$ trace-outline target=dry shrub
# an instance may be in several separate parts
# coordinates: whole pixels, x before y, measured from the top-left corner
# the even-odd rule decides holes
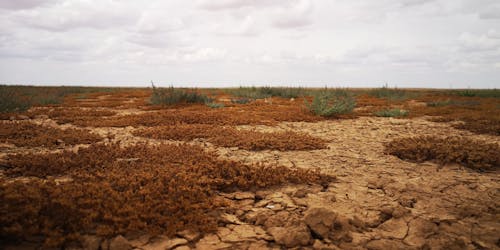
[[[221,110],[215,110],[203,105],[195,105],[188,107],[178,107],[174,109],[170,109],[158,111],[151,111],[143,114],[129,115],[99,119],[88,119],[74,122],[76,125],[85,126],[108,127],[145,126],[151,126],[172,125],[185,123],[186,124],[206,124],[229,125],[241,125],[256,124],[273,125],[279,122],[288,121],[292,122],[299,121],[304,121],[309,122],[323,120],[308,113],[300,107],[294,106],[262,105],[256,104],[254,105],[241,105],[246,107],[228,107]]]
[[[477,169],[491,169],[500,167],[500,146],[495,143],[488,143],[457,136],[453,137],[447,137],[443,138],[432,136],[422,136],[420,137],[415,137],[396,139],[386,145],[386,153],[397,156],[402,159],[418,162],[428,161],[436,161],[442,164],[453,163],[457,163],[470,168]]]
[[[436,116],[432,121],[441,122],[460,121],[463,123],[458,123],[451,125],[456,128],[468,130],[475,133],[482,134],[500,135],[500,100],[493,98],[467,97],[456,97],[450,98],[439,96],[429,96],[421,99],[427,103],[438,102],[445,100],[449,104],[445,105],[441,105],[417,107],[407,107],[410,111],[410,116],[412,117],[425,115],[428,116]]]
[[[112,116],[116,114],[116,112],[109,110],[100,110],[92,108],[86,108],[59,107],[55,108],[49,108],[51,109],[44,108],[40,108],[31,110],[26,114],[33,118],[37,115],[46,115],[55,120],[60,124],[69,123],[73,123],[77,121],[86,120],[90,120],[95,119],[106,116]]]
[[[134,135],[156,139],[187,140],[191,140],[197,138],[206,138],[211,142],[217,145],[225,147],[237,147],[248,150],[278,150],[282,151],[293,150],[307,150],[322,149],[326,148],[326,141],[303,133],[298,133],[291,131],[266,133],[250,130],[238,130],[234,128],[202,124],[180,124],[173,126],[164,126],[142,129],[134,132]]]
[[[177,145],[150,145],[142,144],[126,147],[115,144],[108,145],[96,144],[76,153],[69,151],[44,155],[28,154],[8,156],[5,174],[10,177],[19,176],[34,176],[43,178],[49,176],[70,176],[74,181],[58,184],[53,178],[37,179],[25,182],[2,180],[0,187],[0,239],[20,240],[35,236],[43,236],[47,246],[57,246],[82,234],[95,234],[108,237],[115,235],[140,231],[155,234],[166,234],[171,236],[177,231],[187,229],[210,232],[216,229],[217,210],[227,204],[215,194],[220,191],[250,190],[288,183],[318,183],[324,185],[333,179],[314,171],[298,169],[291,169],[281,166],[247,165],[237,162],[219,159],[215,153],[205,151],[200,147],[185,144]]]
[[[0,122],[0,142],[7,143],[22,147],[24,146],[33,147],[43,146],[53,148],[60,146],[61,141],[68,145],[87,144],[97,142],[103,139],[99,136],[91,133],[87,130],[79,129],[61,129],[39,125],[28,122]]]

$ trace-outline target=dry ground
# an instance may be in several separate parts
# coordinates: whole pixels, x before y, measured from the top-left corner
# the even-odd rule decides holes
[[[406,161],[386,153],[386,144],[398,138],[427,135],[437,137],[459,136],[479,142],[500,145],[500,137],[494,133],[477,133],[459,129],[460,122],[432,122],[431,117],[423,116],[402,119],[375,117],[364,111],[378,107],[365,100],[354,116],[343,119],[320,119],[300,109],[302,102],[282,99],[245,105],[236,105],[216,110],[195,106],[155,110],[144,106],[146,95],[95,95],[87,99],[67,101],[74,108],[39,108],[11,121],[1,121],[4,127],[22,123],[36,124],[50,129],[66,129],[65,137],[46,142],[39,139],[22,145],[22,140],[9,141],[7,131],[0,145],[2,200],[7,200],[7,186],[17,183],[24,185],[40,180],[54,180],[60,186],[69,185],[83,177],[70,173],[26,176],[22,171],[13,172],[9,157],[18,154],[48,154],[65,150],[76,152],[89,145],[70,136],[73,130],[95,140],[96,135],[102,137],[101,143],[129,146],[147,142],[151,145],[174,144],[199,146],[231,164],[259,167],[287,166],[286,174],[297,174],[297,170],[319,170],[322,176],[331,176],[327,183],[313,177],[306,180],[293,179],[294,185],[284,177],[279,182],[252,186],[234,184],[234,188],[222,188],[204,198],[217,199],[216,215],[211,212],[213,227],[208,229],[187,224],[178,226],[178,231],[165,231],[164,236],[142,231],[120,231],[120,236],[96,232],[81,232],[55,244],[65,248],[108,249],[281,249],[285,248],[308,249],[498,249],[500,245],[500,180],[498,161],[487,171],[468,168],[456,163],[443,164],[431,161],[417,162]],[[44,237],[30,235],[1,243],[8,249],[47,247]],[[412,108],[425,115],[419,101],[396,104]],[[230,133],[238,134],[242,130],[243,137],[231,140],[220,135]],[[176,115],[190,118],[173,122],[169,119]],[[219,129],[221,119],[226,119],[225,128]],[[206,125],[211,126],[207,135],[202,132]],[[127,158],[122,161],[142,161],[137,158]],[[283,146],[288,142],[294,142],[294,147]],[[149,117],[164,117],[150,122]],[[381,107],[391,105],[379,100]],[[160,134],[161,128],[172,132]],[[177,132],[173,130],[176,126],[184,128]],[[3,204],[12,208],[17,204]],[[3,227],[3,234],[11,236]]]

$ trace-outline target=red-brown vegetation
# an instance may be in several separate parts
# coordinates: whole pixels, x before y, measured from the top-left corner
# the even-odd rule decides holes
[[[431,136],[422,136],[420,137],[415,137],[396,139],[386,145],[386,153],[397,156],[402,159],[418,162],[429,161],[436,161],[441,164],[456,163],[474,169],[492,169],[500,167],[500,146],[495,143],[489,143],[458,136],[442,138]]]
[[[305,134],[291,131],[266,133],[250,130],[240,130],[230,127],[224,127],[205,124],[179,124],[172,126],[162,126],[142,129],[134,132],[134,135],[156,139],[160,139],[183,140],[188,141],[197,138],[207,138],[210,142],[222,147],[237,147],[248,150],[278,150],[282,151],[291,150],[307,150],[322,149],[326,148],[326,142],[322,139]]]
[[[61,129],[39,125],[24,121],[19,122],[0,122],[0,141],[3,143],[13,144],[20,147],[41,147],[55,148],[62,145],[62,143],[71,145],[82,144],[87,144],[97,142],[102,139],[100,136],[93,134],[86,130],[82,129]]]
[[[31,154],[23,154],[8,156],[5,174],[10,177],[22,176],[26,177],[33,176],[38,177],[26,182],[2,180],[0,187],[0,235],[2,239],[19,240],[34,236],[44,236],[46,245],[57,246],[82,234],[88,233],[109,236],[130,232],[143,231],[153,234],[165,234],[170,235],[187,228],[204,232],[213,231],[216,227],[217,208],[225,205],[215,194],[219,191],[251,190],[288,183],[327,183],[333,179],[313,171],[286,168],[281,166],[247,165],[238,162],[219,159],[215,153],[205,152],[201,147],[186,145],[150,145],[142,144],[126,147],[115,144],[107,145],[95,144],[76,153],[71,151],[43,155]],[[72,181],[59,183],[48,176],[63,176],[70,177]]]

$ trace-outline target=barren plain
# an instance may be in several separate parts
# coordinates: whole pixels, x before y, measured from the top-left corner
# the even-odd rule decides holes
[[[356,92],[356,105],[352,113],[328,117],[314,115],[304,106],[304,98],[269,97],[240,103],[223,91],[212,91],[210,95],[221,107],[215,108],[202,104],[150,105],[151,90],[145,89],[108,91],[82,95],[70,94],[58,105],[39,105],[22,112],[3,113],[0,125],[0,241],[3,249],[42,249],[49,248],[110,250],[125,249],[456,249],[500,249],[500,99],[436,91],[414,90],[411,97],[396,99]],[[376,112],[396,109],[408,112],[398,117],[385,117]]]

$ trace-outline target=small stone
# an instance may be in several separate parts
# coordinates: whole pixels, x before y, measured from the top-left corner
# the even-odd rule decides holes
[[[200,234],[201,233],[190,230],[182,230],[184,231],[177,232],[177,236],[179,236],[189,241],[193,241],[197,240],[200,236]]]
[[[42,115],[44,114],[40,115],[36,115],[35,114],[34,119],[49,119],[49,116],[47,115]]]
[[[177,238],[171,239],[163,236],[159,236],[152,240],[152,243],[145,245],[141,247],[143,250],[159,250],[172,249],[175,247],[189,243],[186,239],[182,238]]]
[[[191,250],[191,248],[189,246],[183,245],[182,246],[176,247],[175,250]]]
[[[83,235],[85,236],[81,236],[81,240],[80,241],[82,245],[83,248],[87,250],[98,250],[100,245],[101,245],[102,238],[92,235]]]
[[[273,227],[268,229],[268,231],[274,239],[277,244],[283,245],[288,248],[309,245],[311,240],[311,235],[308,228],[305,224],[300,224],[295,226],[281,227]]]
[[[310,208],[310,209],[306,211],[304,219],[306,224],[310,227],[312,231],[323,238],[328,238],[330,232],[334,224],[337,217],[337,213],[331,210],[324,208],[320,207]]]
[[[252,199],[252,200],[255,199],[255,194],[254,194],[250,192],[237,192],[233,193],[233,198],[237,200]]]
[[[225,213],[220,217],[220,221],[227,224],[235,224],[240,225],[244,223],[242,222],[234,215],[226,213]]]
[[[109,250],[125,250],[132,249],[132,247],[128,240],[122,236],[120,235],[110,240],[109,245]]]
[[[19,115],[18,114],[17,119],[22,120],[26,120],[30,119],[28,116],[24,115]]]

